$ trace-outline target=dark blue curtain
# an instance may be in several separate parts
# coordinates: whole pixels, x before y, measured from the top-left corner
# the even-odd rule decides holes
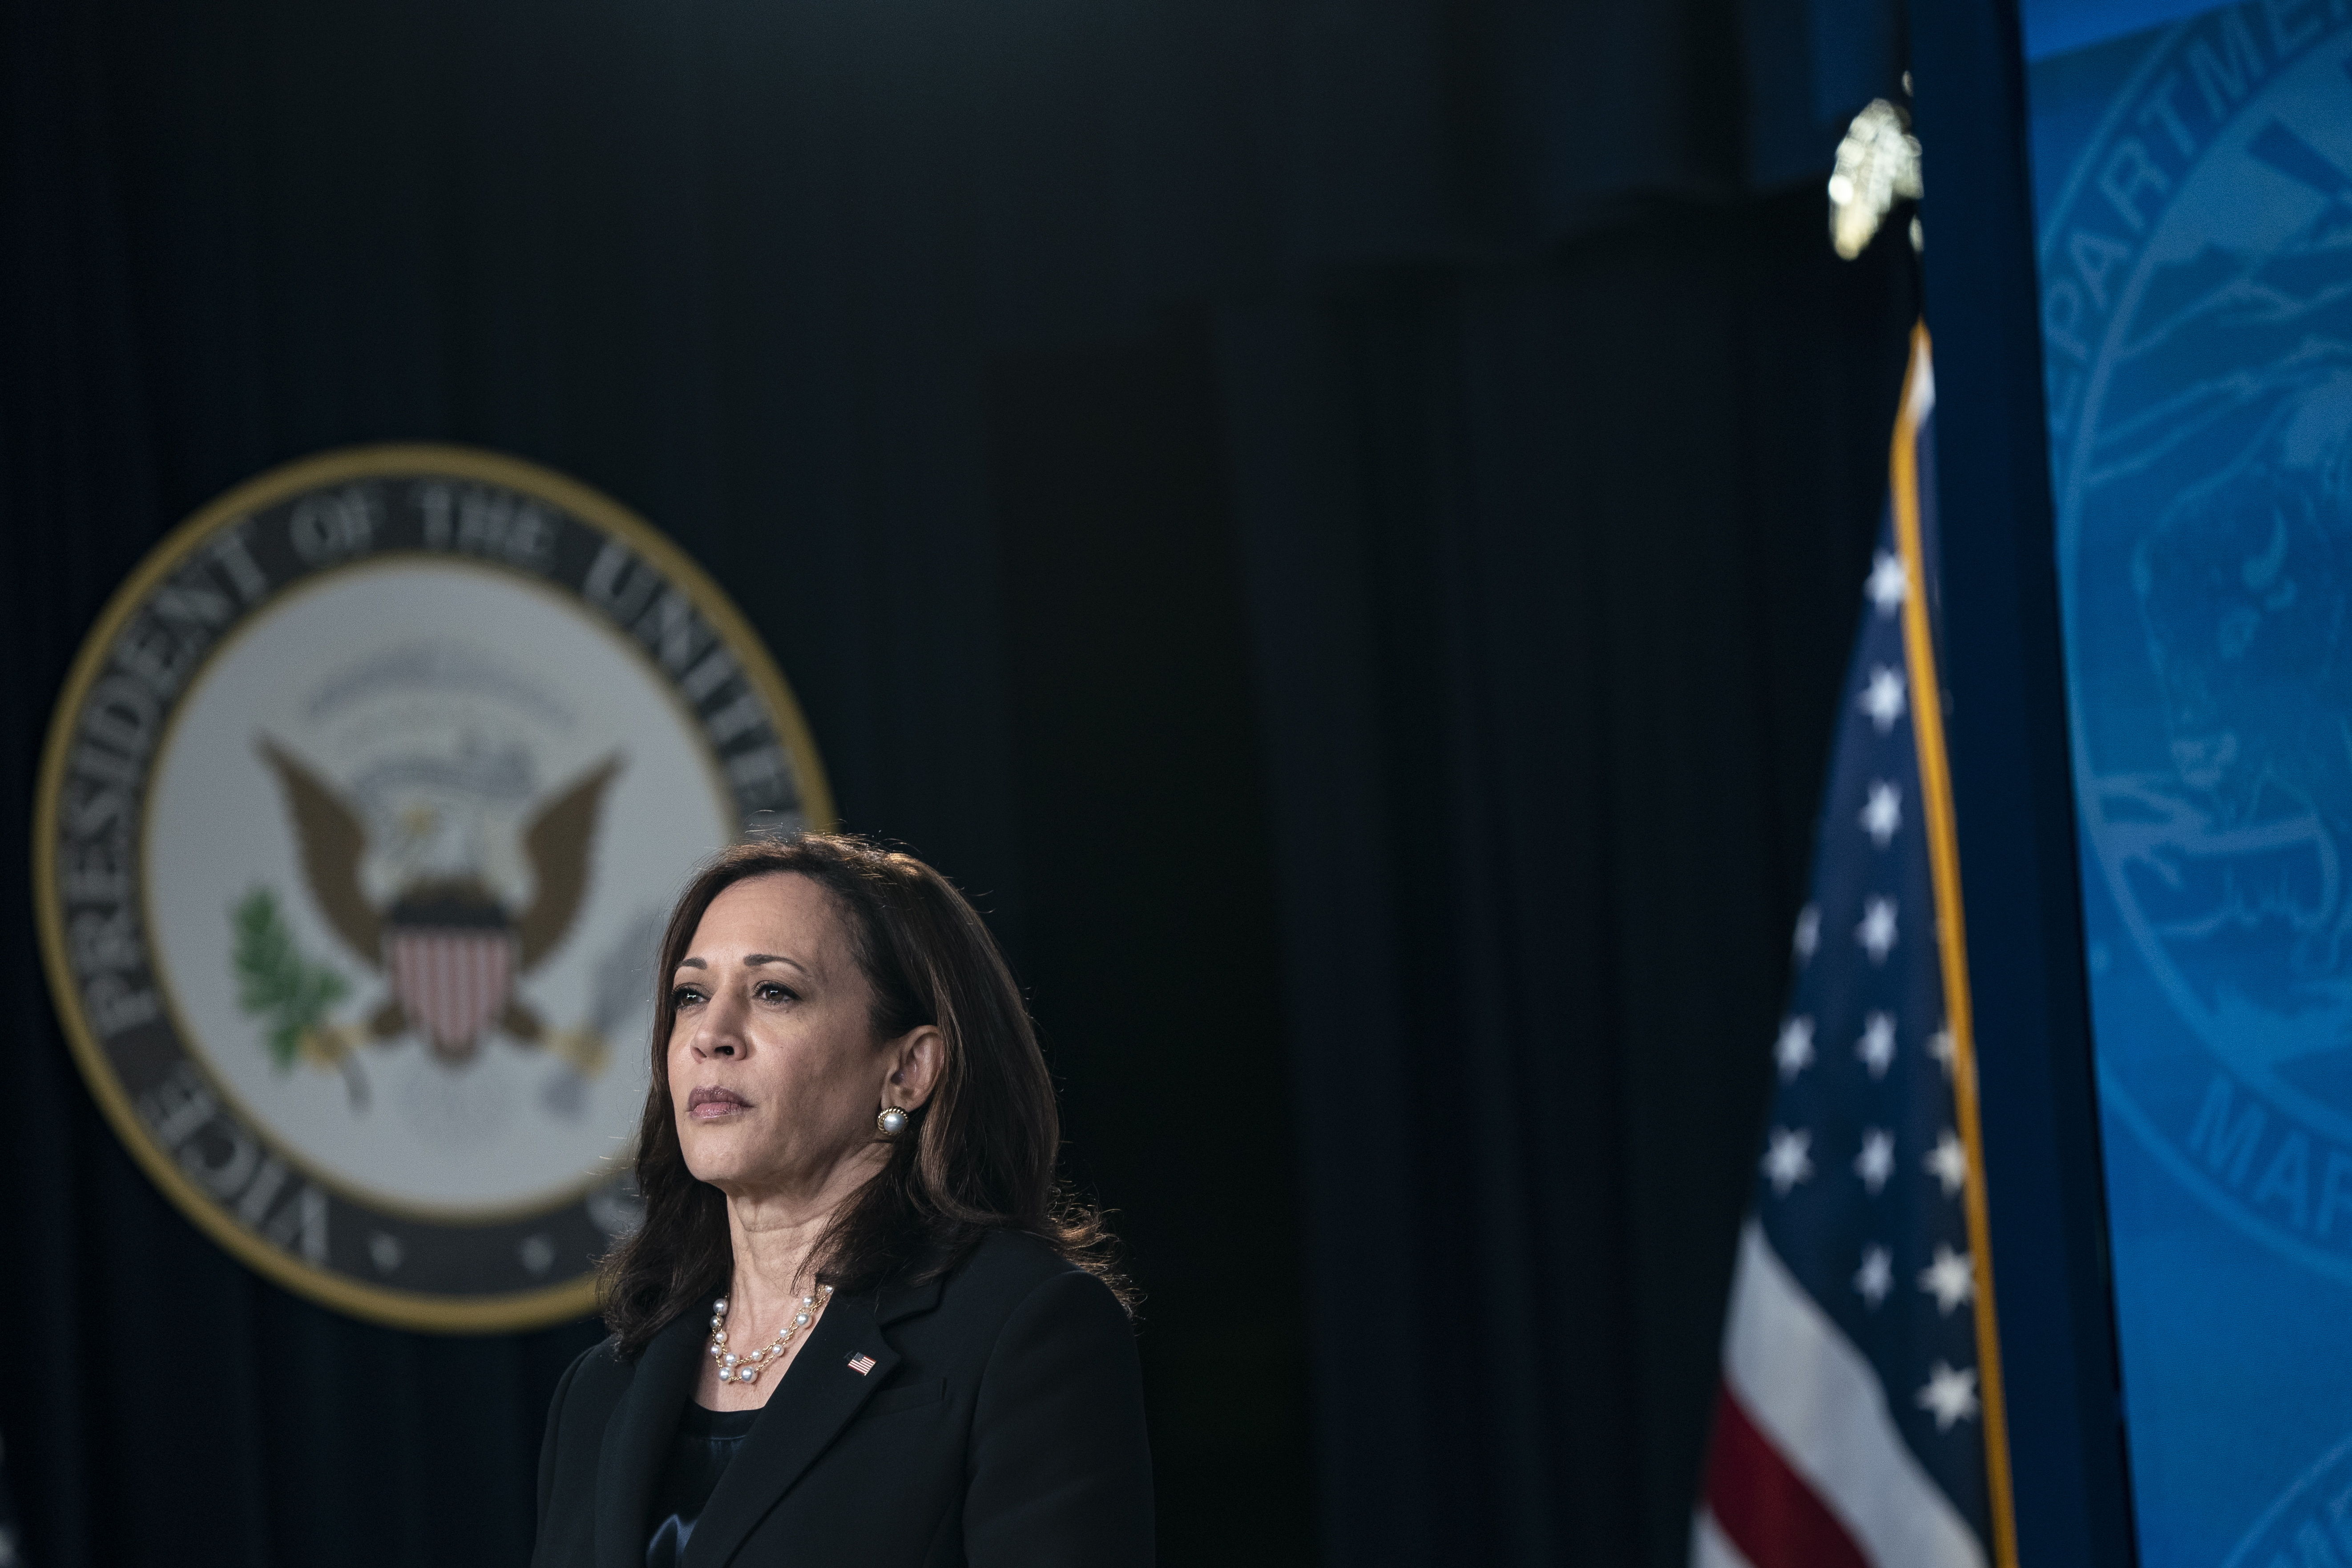
[[[475,441],[572,471],[671,531],[748,608],[802,694],[851,826],[906,840],[981,895],[1030,987],[1066,1099],[1073,1173],[1116,1210],[1146,1298],[1141,1326],[1169,1563],[1677,1562],[1781,961],[1914,299],[1907,251],[1832,259],[1817,187],[1843,117],[1900,69],[1891,10],[1795,0],[1566,6],[1527,0],[877,0],[862,4],[21,4],[0,14],[0,879],[22,888],[30,784],[52,695],[102,599],[173,521],[238,479],[323,447],[396,437]],[[264,1286],[200,1239],[129,1164],[74,1075],[49,1012],[21,895],[0,919],[7,1001],[0,1082],[0,1424],[34,1563],[517,1563],[529,1552],[530,1470],[551,1380],[595,1328],[451,1341],[357,1325]]]
[[[1238,317],[1229,386],[1259,644],[1302,1124],[1325,1542],[1334,1562],[1680,1563],[1716,1369],[1714,1341],[1751,1163],[1841,655],[1864,569],[1911,292],[1898,257],[1853,274],[1821,249],[1818,206],[1800,202],[1637,228],[1533,268],[1397,286],[1380,296]]]

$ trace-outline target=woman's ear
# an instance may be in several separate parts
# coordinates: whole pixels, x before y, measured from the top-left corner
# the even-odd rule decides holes
[[[924,1105],[936,1086],[944,1054],[944,1038],[938,1026],[926,1025],[916,1028],[889,1046],[888,1101],[911,1110]]]

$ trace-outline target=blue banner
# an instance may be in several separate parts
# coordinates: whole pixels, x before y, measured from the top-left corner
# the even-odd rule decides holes
[[[2180,16],[2179,4],[2028,0],[2034,160],[2052,450],[2093,1009],[2135,1510],[2147,1568],[2345,1568],[2352,1560],[2352,18],[2340,0],[2266,0]]]

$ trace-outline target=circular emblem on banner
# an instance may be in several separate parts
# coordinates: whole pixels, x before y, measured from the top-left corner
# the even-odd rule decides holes
[[[626,1166],[645,1089],[656,949],[667,907],[694,864],[744,833],[831,825],[824,779],[791,693],[751,630],[704,574],[652,528],[586,487],[517,459],[461,448],[403,445],[329,453],[264,474],[205,508],[158,548],[110,603],[68,679],[45,753],[35,825],[35,899],[51,983],[78,1062],[116,1129],[150,1174],[198,1225],[261,1272],[325,1304],[400,1326],[458,1332],[556,1321],[591,1310],[593,1262],[637,1217]]]
[[[2222,1568],[2276,1568],[2276,1564],[2324,1564],[2342,1560],[2339,1553],[2352,1553],[2352,1518],[2347,1518],[2346,1498],[2352,1489],[2352,1439],[2347,1439],[2319,1457],[2272,1504],[2227,1557]]]
[[[2118,97],[2043,224],[2042,267],[2062,573],[2074,690],[2074,756],[2086,854],[2086,910],[2104,1103],[2182,1184],[2242,1230],[2318,1270],[2352,1279],[2352,121],[2344,114],[2352,27],[2341,12],[2240,5],[2208,12],[2164,33]]]

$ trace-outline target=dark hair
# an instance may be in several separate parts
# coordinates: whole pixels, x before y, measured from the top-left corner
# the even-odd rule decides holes
[[[1099,1211],[1073,1198],[1055,1180],[1060,1120],[1049,1075],[1014,978],[979,914],[945,878],[918,858],[851,835],[814,834],[737,844],[705,864],[677,900],[659,949],[649,1086],[638,1133],[635,1170],[644,1222],[608,1253],[599,1270],[603,1313],[621,1355],[635,1355],[666,1322],[727,1288],[733,1263],[723,1195],[688,1170],[678,1140],[666,1065],[675,1014],[671,979],[709,904],[730,884],[772,873],[805,876],[829,891],[871,992],[877,1039],[894,1038],[926,1024],[939,1027],[944,1042],[935,1089],[879,1172],[836,1215],[816,1247],[820,1278],[843,1291],[942,1275],[990,1230],[1012,1229],[1035,1236],[1128,1297],[1108,1258],[1111,1241]]]

